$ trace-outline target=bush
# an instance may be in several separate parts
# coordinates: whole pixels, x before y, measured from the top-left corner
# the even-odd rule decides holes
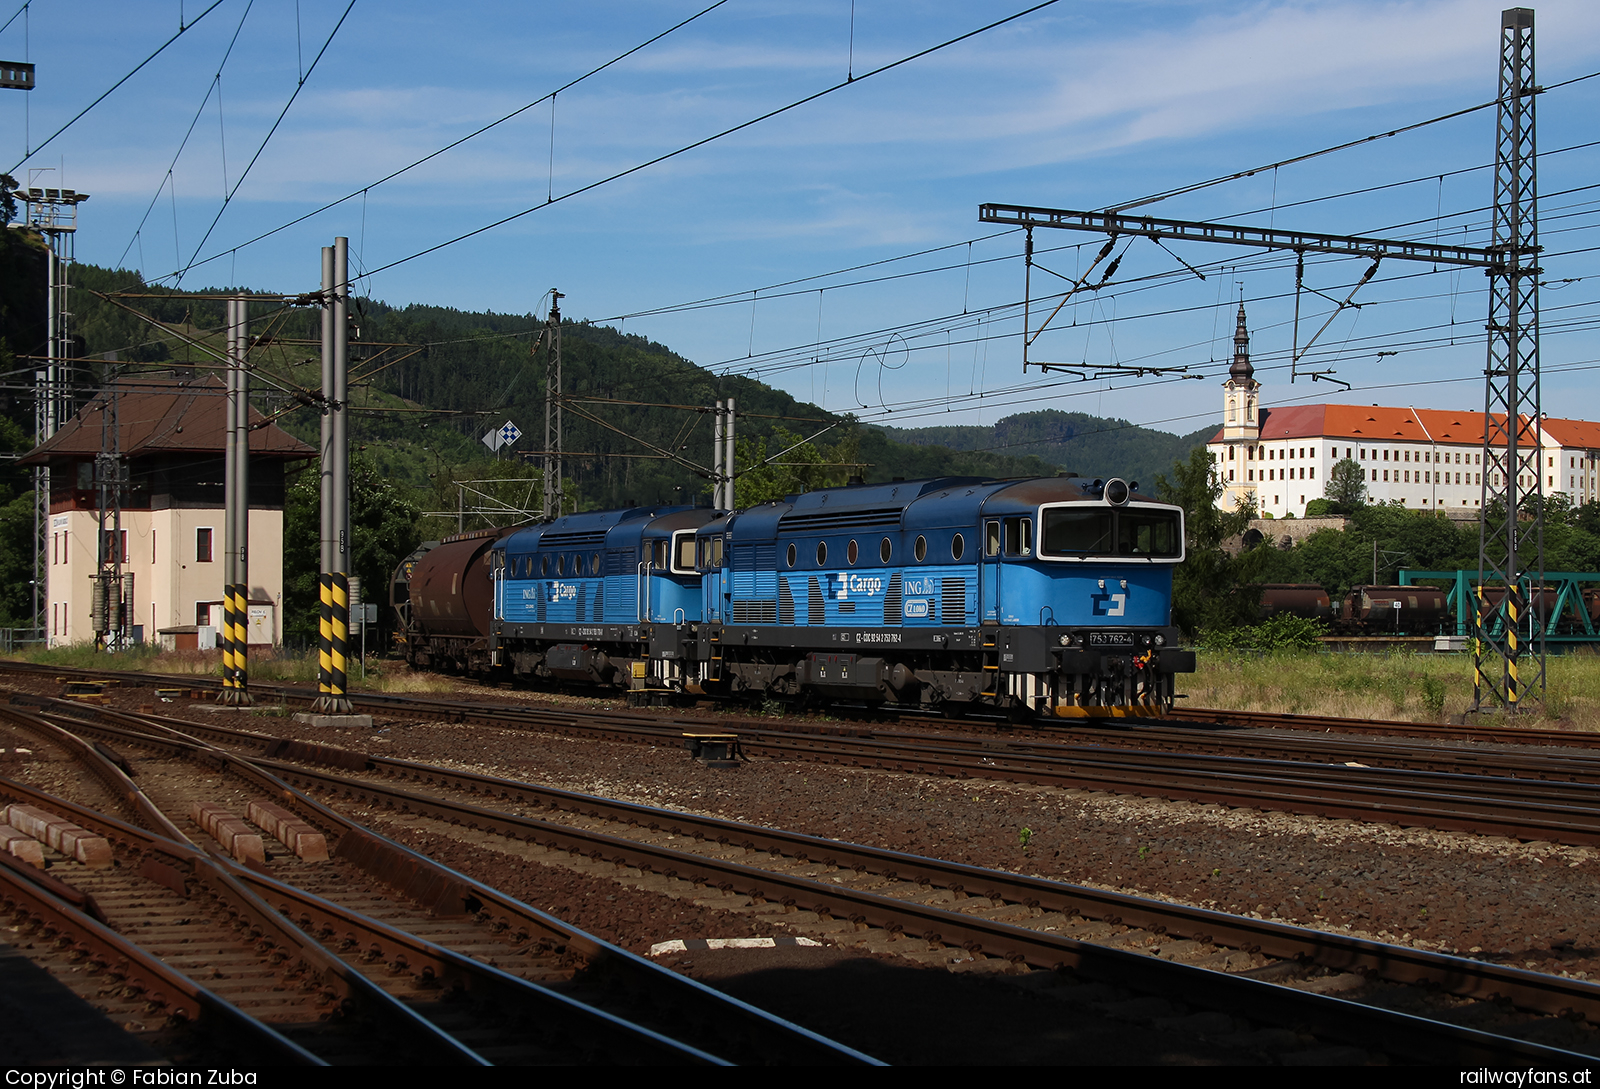
[[[1324,622],[1281,613],[1260,624],[1227,629],[1209,629],[1201,632],[1197,641],[1203,648],[1213,650],[1235,650],[1284,651],[1313,649],[1319,647],[1319,638],[1327,633]]]

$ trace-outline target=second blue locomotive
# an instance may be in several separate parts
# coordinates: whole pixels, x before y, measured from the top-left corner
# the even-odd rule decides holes
[[[734,512],[678,507],[583,513],[512,532],[496,540],[486,558],[493,600],[482,657],[496,672],[698,694],[840,699],[954,711],[983,706],[1021,715],[1075,716],[1149,712],[1171,706],[1177,674],[1194,670],[1193,652],[1181,650],[1171,616],[1173,567],[1185,557],[1182,510],[1139,495],[1125,482],[1059,477],[1007,481],[949,478],[823,489]],[[414,630],[408,638],[425,645],[428,633]]]

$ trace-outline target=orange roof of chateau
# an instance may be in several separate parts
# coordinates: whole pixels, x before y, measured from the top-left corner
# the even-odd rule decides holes
[[[1484,440],[1484,417],[1481,412],[1368,406],[1320,404],[1267,409],[1262,414],[1259,441],[1326,437],[1367,441],[1436,443],[1481,446]],[[1587,430],[1596,445],[1600,445],[1600,425],[1559,420]],[[1521,441],[1532,445],[1534,436],[1530,418],[1523,416]],[[1588,442],[1568,442],[1562,438],[1563,445],[1588,445]],[[1220,429],[1212,441],[1221,443],[1223,433]],[[1559,421],[1546,420],[1546,426]]]

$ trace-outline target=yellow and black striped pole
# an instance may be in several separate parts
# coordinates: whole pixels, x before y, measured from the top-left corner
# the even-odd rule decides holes
[[[234,654],[234,685],[238,702],[244,705],[252,702],[248,692],[248,585],[245,581],[234,584],[231,600],[233,604],[234,632],[233,648]]]
[[[319,687],[320,703],[326,700],[332,692],[332,665],[333,661],[332,648],[332,574],[324,573],[319,578],[320,594],[319,642]]]
[[[347,696],[349,615],[348,590],[348,576],[341,571],[330,575],[332,587],[331,634],[331,686],[330,697],[338,711],[347,711],[349,707]]]
[[[1508,714],[1516,711],[1519,697],[1518,686],[1518,624],[1519,616],[1517,587],[1509,587],[1507,595],[1507,613],[1506,700]]]

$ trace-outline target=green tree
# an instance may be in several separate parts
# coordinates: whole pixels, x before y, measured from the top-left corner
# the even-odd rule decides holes
[[[349,497],[352,548],[349,574],[361,577],[363,601],[378,604],[380,631],[387,631],[390,621],[387,605],[389,580],[400,561],[420,543],[417,527],[419,511],[368,459],[358,453],[351,458]],[[286,494],[284,560],[285,636],[292,641],[314,644],[319,635],[320,515],[319,462],[311,461],[289,488]]]
[[[849,469],[839,464],[840,447],[820,447],[778,425],[770,435],[736,439],[736,462],[735,503],[742,508],[825,486],[843,484],[848,479]]]
[[[1225,513],[1218,504],[1224,488],[1215,468],[1215,458],[1202,447],[1196,447],[1187,460],[1175,462],[1171,481],[1164,475],[1157,478],[1157,497],[1182,507],[1185,515],[1186,557],[1174,572],[1173,621],[1191,635],[1200,628],[1230,627],[1253,619],[1254,603],[1251,595],[1234,592],[1240,581],[1250,581],[1250,552],[1236,560],[1223,551],[1222,542],[1243,532],[1256,513],[1251,503]]]
[[[1363,471],[1357,461],[1349,457],[1337,462],[1331,470],[1325,483],[1324,495],[1335,513],[1349,514],[1366,504],[1367,490]]]

